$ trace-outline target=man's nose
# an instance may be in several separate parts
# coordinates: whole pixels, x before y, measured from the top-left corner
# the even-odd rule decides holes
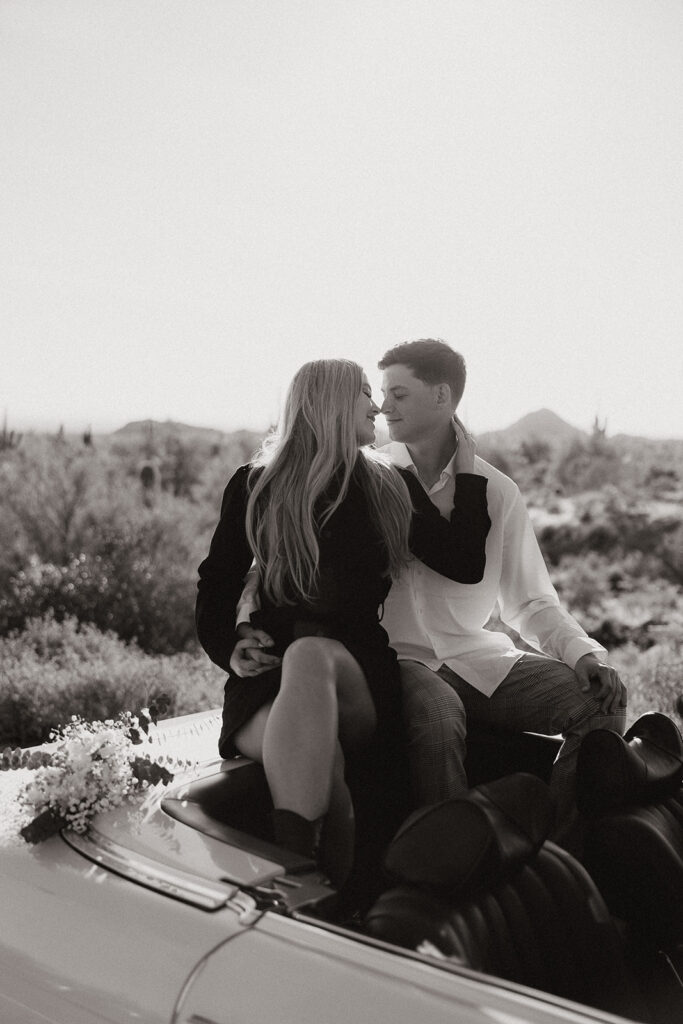
[[[380,409],[379,410],[380,414],[386,415],[391,406],[390,400],[387,398],[385,398]]]

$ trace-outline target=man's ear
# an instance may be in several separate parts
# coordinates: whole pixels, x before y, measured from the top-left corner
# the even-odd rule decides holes
[[[450,386],[444,382],[437,385],[435,393],[436,395],[436,401],[438,406],[446,406],[450,409],[452,405],[451,392]]]

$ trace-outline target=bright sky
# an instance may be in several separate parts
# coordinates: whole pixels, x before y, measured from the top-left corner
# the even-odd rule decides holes
[[[506,426],[525,413],[544,406],[586,429],[597,412],[612,432],[683,437],[683,5],[676,0],[0,0],[0,410],[14,427],[112,430],[135,418],[171,419],[223,429],[264,428],[276,418],[287,380],[306,359],[343,355],[360,361],[378,389],[377,360],[386,348],[413,337],[441,337],[466,355],[470,377],[460,413],[474,431]]]

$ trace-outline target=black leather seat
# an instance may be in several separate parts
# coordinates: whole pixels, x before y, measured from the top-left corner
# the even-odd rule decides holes
[[[635,1019],[646,1020],[648,1015],[626,972],[621,941],[601,896],[583,867],[570,855],[546,840],[554,820],[554,807],[548,787],[535,776],[520,773],[474,788],[464,797],[421,810],[409,818],[393,840],[385,859],[385,867],[398,884],[378,898],[364,922],[370,935],[416,950],[427,941],[448,958],[480,971]]]
[[[630,923],[639,941],[673,949],[683,940],[683,741],[675,724],[663,714],[650,713],[637,721],[623,737],[607,730],[597,730],[585,737],[580,750],[577,768],[577,803],[587,818],[584,861],[613,913]]]
[[[532,733],[506,730],[468,723],[467,736],[467,752],[465,762],[468,784],[472,787],[518,772],[534,774],[545,781],[549,782],[554,761],[562,743],[561,738]]]

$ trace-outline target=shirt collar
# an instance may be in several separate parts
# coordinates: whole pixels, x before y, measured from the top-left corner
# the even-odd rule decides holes
[[[441,474],[442,481],[445,476],[448,476],[454,479],[456,474],[455,473],[455,462],[456,454],[454,454],[442,471]]]

